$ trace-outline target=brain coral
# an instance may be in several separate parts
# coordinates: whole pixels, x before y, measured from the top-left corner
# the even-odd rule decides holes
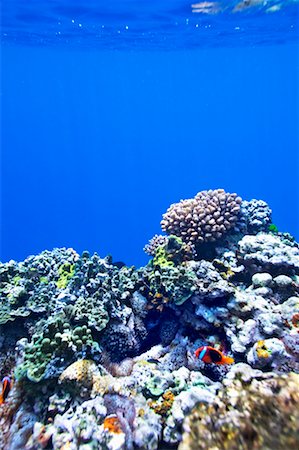
[[[168,234],[172,234],[179,237],[188,244],[197,244],[214,241],[220,238],[234,225],[237,220],[242,200],[234,193],[226,193],[223,189],[200,191],[194,198],[190,199],[182,200],[178,203],[172,204],[164,215],[161,224],[162,229]]]

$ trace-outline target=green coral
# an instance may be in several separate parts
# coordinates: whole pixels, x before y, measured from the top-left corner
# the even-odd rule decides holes
[[[86,298],[80,296],[76,301],[75,305],[68,308],[68,312],[74,322],[84,323],[90,327],[96,329],[97,331],[101,331],[105,328],[109,321],[109,316],[107,310],[108,305],[104,299],[100,299],[96,294],[95,296]]]
[[[12,279],[14,285],[17,285],[21,279],[21,277],[17,275],[18,276],[13,277],[13,281]]]
[[[153,269],[147,271],[147,281],[151,294],[154,295],[158,294],[168,298],[169,300],[178,305],[182,304],[191,297],[196,288],[196,284],[197,278],[194,272],[186,266],[181,265],[177,267],[160,267],[159,270]]]
[[[0,325],[3,325],[11,321],[15,320],[15,318],[11,316],[11,311],[8,305],[4,305],[0,303]]]
[[[56,283],[57,288],[61,289],[65,289],[68,285],[72,277],[74,276],[75,272],[75,264],[65,263],[61,266],[60,266],[58,270],[59,278]]]
[[[48,278],[44,276],[41,276],[39,282],[40,280],[40,283],[44,284],[48,284],[49,282]]]
[[[48,322],[39,324],[40,331],[34,334],[30,343],[25,346],[24,362],[18,366],[15,372],[16,379],[27,379],[36,383],[47,377],[46,372],[50,362],[57,358],[61,359],[66,363],[71,362],[87,353],[99,352],[99,345],[93,340],[90,329],[85,325],[72,328],[70,324],[65,320],[64,316],[59,316],[48,319]]]
[[[162,267],[171,267],[179,265],[184,261],[190,259],[192,252],[191,248],[186,244],[177,236],[172,235],[167,238],[166,244],[157,247],[153,260],[149,263],[155,266]]]
[[[270,225],[269,223],[268,230],[268,231],[274,233],[278,233],[278,228],[275,224],[271,223]]]
[[[145,393],[149,395],[149,396],[158,397],[162,395],[169,386],[169,380],[165,379],[161,375],[157,373],[150,378],[145,385]]]
[[[166,250],[165,247],[158,247],[155,254],[153,261],[153,265],[156,266],[158,266],[162,268],[167,267],[172,267],[174,266],[174,262],[168,259],[168,255]]]
[[[39,315],[39,319],[52,315],[57,306],[57,296],[56,287],[63,289],[68,285],[75,273],[75,267],[77,256],[73,250],[69,249],[56,249],[51,252],[46,251],[36,256],[32,256],[28,258],[23,262],[19,263],[12,261],[0,265],[0,278],[1,282],[0,291],[0,324],[6,324],[19,318],[26,322],[26,318],[31,317],[33,313]]]
[[[178,305],[182,304],[191,297],[196,288],[197,277],[193,270],[188,266],[188,260],[192,253],[191,248],[183,242],[181,238],[171,235],[167,240],[166,244],[157,248],[153,259],[146,267],[139,270],[138,273],[141,279],[143,280],[146,287],[141,287],[140,291],[145,293],[147,297],[154,300],[155,305],[157,306],[157,299],[163,299],[163,304],[169,301]]]
[[[26,307],[26,303],[29,297],[28,292],[22,286],[18,286],[7,282],[8,283],[3,283],[3,287],[1,291],[0,302],[0,324],[4,324],[10,321],[15,320],[15,317],[26,317],[30,315],[30,311],[27,311]]]

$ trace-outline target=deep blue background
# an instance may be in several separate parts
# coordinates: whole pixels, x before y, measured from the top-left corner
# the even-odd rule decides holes
[[[110,252],[115,259],[138,265],[148,260],[142,249],[147,240],[160,231],[159,221],[170,203],[193,196],[200,190],[220,187],[236,192],[245,199],[257,198],[266,200],[273,209],[273,220],[281,230],[299,235],[298,210],[298,68],[297,47],[293,44],[270,46],[167,52],[86,51],[14,46],[6,43],[2,50],[2,204],[1,260],[22,259],[28,255],[58,246],[70,246],[78,250],[96,251],[102,256]]]

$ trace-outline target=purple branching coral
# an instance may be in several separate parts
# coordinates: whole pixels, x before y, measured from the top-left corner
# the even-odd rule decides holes
[[[168,237],[163,235],[159,235],[155,234],[149,241],[148,244],[146,244],[143,250],[144,250],[144,252],[151,256],[155,256],[155,254],[157,250],[158,247],[166,245],[167,241],[168,241]]]

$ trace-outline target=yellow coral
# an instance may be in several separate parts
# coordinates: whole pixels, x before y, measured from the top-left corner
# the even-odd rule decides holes
[[[155,309],[161,312],[162,312],[165,306],[165,305],[169,303],[169,297],[167,297],[160,293],[155,293],[150,292],[149,295],[149,301],[150,301],[147,307],[148,310]]]
[[[82,359],[75,362],[66,368],[62,373],[59,378],[59,382],[61,383],[70,381],[74,381],[80,384],[88,385],[92,386],[94,374],[99,370],[96,365],[93,361],[89,360]]]
[[[149,407],[155,411],[155,413],[156,413],[162,416],[166,416],[171,408],[173,404],[175,397],[172,391],[166,391],[162,396],[162,401],[160,398],[159,401],[150,401],[149,403]]]
[[[71,445],[70,441],[66,442],[61,448],[61,450],[69,450],[71,449]]]
[[[138,412],[138,416],[140,417],[144,417],[145,413],[145,410],[142,408],[140,408]]]
[[[257,342],[257,345],[256,352],[259,358],[268,358],[270,355],[270,353],[265,344],[264,340],[261,340]]]
[[[109,388],[112,384],[114,378],[110,375],[102,375],[98,374],[94,376],[93,381],[92,393],[91,396],[94,397],[98,395],[103,395],[109,392]]]
[[[166,391],[162,396],[165,401],[169,401],[169,402],[173,403],[175,397],[173,393],[174,392],[168,391]]]

